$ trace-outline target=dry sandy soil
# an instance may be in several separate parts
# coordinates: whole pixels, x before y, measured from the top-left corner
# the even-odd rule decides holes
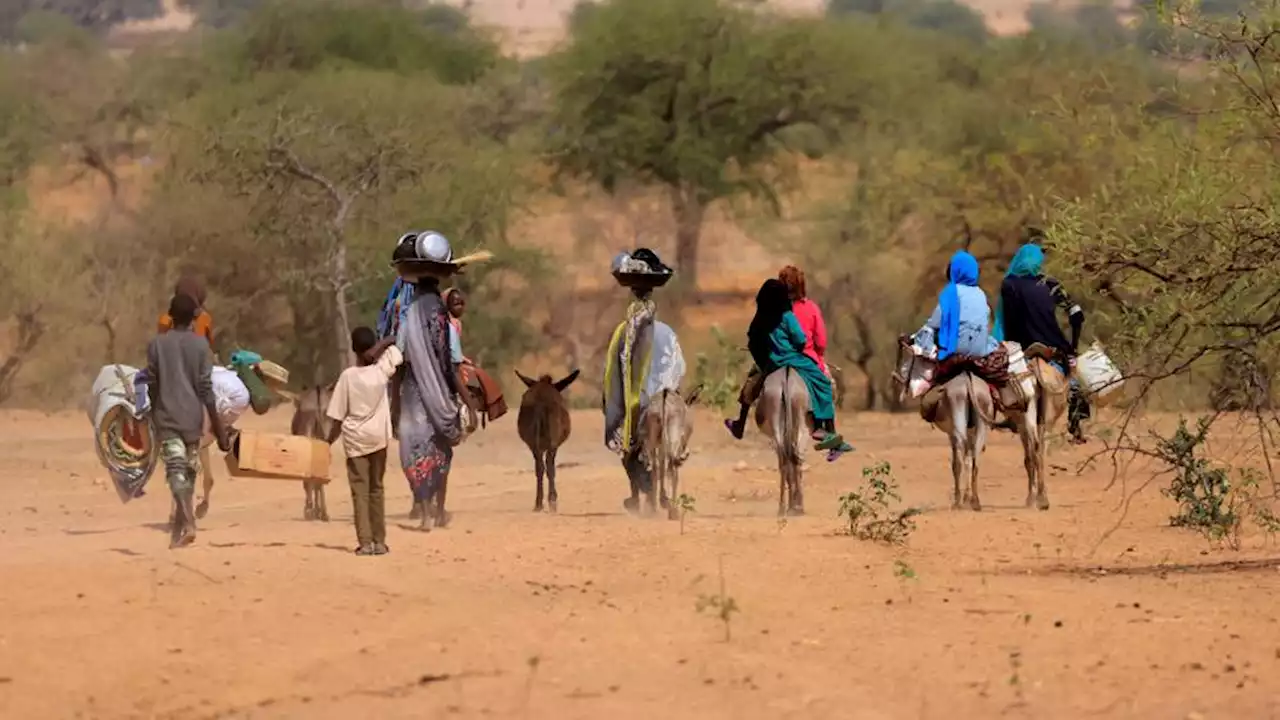
[[[301,487],[283,481],[220,478],[196,546],[169,552],[162,522],[169,510],[161,482],[127,507],[104,485],[82,414],[0,414],[0,718],[420,718],[424,717],[705,718],[1277,717],[1280,713],[1276,553],[1259,539],[1240,552],[1209,551],[1198,537],[1163,527],[1169,508],[1153,487],[1138,497],[1123,528],[1090,554],[1100,536],[1114,523],[1118,491],[1104,492],[1110,471],[1068,472],[1087,454],[1081,449],[1055,449],[1050,512],[1025,511],[1020,453],[1011,435],[995,436],[985,458],[982,514],[949,511],[946,440],[912,416],[861,415],[843,421],[859,452],[808,474],[808,516],[777,524],[771,453],[758,436],[739,444],[723,438],[711,413],[700,414],[685,486],[698,502],[682,536],[678,523],[622,515],[623,475],[601,444],[597,414],[577,413],[574,436],[562,452],[560,516],[532,514],[532,465],[515,436],[513,417],[504,418],[459,449],[450,496],[453,527],[423,535],[403,528],[409,493],[398,471],[389,472],[390,556],[354,557],[349,498],[342,479],[330,485],[331,524],[301,522]],[[929,507],[905,550],[882,547],[840,535],[836,497],[857,483],[861,465],[890,460],[908,502]],[[719,619],[695,609],[700,595],[715,593],[721,562],[727,594],[739,605],[727,642]],[[284,430],[288,418],[272,413],[245,426]],[[915,570],[914,580],[895,576],[896,559]]]

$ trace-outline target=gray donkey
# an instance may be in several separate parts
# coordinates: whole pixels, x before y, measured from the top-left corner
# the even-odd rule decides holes
[[[647,515],[656,512],[655,501],[668,511],[669,520],[679,520],[680,508],[671,501],[679,498],[679,471],[689,455],[688,443],[692,433],[692,422],[688,408],[696,403],[702,386],[697,386],[683,396],[674,390],[665,390],[651,398],[638,420],[642,441],[641,450],[645,467],[651,473],[648,487],[643,489],[647,500]],[[638,508],[638,487],[633,486],[632,504]],[[669,497],[665,486],[669,479],[671,492]]]
[[[800,375],[791,369],[783,367],[769,374],[765,380],[756,408],[755,417],[758,429],[769,438],[777,454],[780,482],[778,516],[803,514],[802,464],[806,441],[809,435],[808,418],[811,403],[807,387]]]
[[[332,422],[325,414],[329,403],[334,385],[305,389],[294,401],[294,412],[291,422],[291,434],[298,436],[302,436],[327,441]],[[329,521],[324,483],[304,481],[305,500],[304,507],[304,519],[311,520]]]
[[[978,489],[980,458],[986,447],[988,434],[994,422],[995,409],[988,383],[967,370],[956,375],[941,386],[930,389],[921,400],[922,415],[950,437],[953,481],[952,509],[960,509],[965,503],[974,511],[982,510]],[[898,377],[910,378],[913,356],[907,352],[900,355]],[[904,387],[900,392],[899,400],[904,401],[908,390]],[[969,483],[962,489],[962,480],[967,474]]]
[[[575,369],[566,377],[554,382],[549,375],[543,375],[536,381],[524,376],[518,370],[514,371],[527,388],[522,398],[517,419],[518,435],[529,448],[534,458],[537,483],[534,512],[542,512],[544,505],[544,475],[549,485],[548,501],[551,514],[557,512],[558,495],[556,485],[556,454],[560,446],[568,439],[571,430],[570,415],[562,394],[579,376],[579,370]]]

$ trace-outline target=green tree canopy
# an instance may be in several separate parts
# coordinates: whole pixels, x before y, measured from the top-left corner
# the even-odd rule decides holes
[[[591,179],[609,191],[628,181],[655,184],[668,190],[677,227],[675,264],[689,287],[696,287],[698,250],[703,215],[710,202],[742,192],[770,195],[773,185],[770,162],[781,148],[778,132],[804,123],[832,130],[856,115],[868,88],[874,33],[851,24],[770,17],[722,0],[612,0],[586,15],[573,33],[569,47],[550,64],[556,102],[549,155],[561,173]]]
[[[475,81],[491,69],[499,59],[497,44],[470,27],[465,16],[453,9],[430,6],[424,10],[412,10],[393,2],[322,0],[270,0],[246,13],[222,46],[228,60],[242,78],[260,72],[279,71],[312,72],[323,68],[352,67],[403,73],[429,73],[445,83],[461,84]]]

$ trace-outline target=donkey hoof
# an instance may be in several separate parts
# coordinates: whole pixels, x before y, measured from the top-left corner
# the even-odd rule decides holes
[[[673,507],[668,507],[667,509],[668,519],[674,521],[679,519],[680,514],[677,508]]]
[[[558,506],[557,501],[551,500],[548,504],[548,512],[555,515],[558,511]]]
[[[799,506],[788,508],[787,515],[793,517],[801,517],[805,515],[805,511],[803,507]]]
[[[623,502],[623,507],[628,513],[635,514],[638,512],[639,506],[639,501],[635,498],[626,498]]]
[[[198,504],[194,511],[195,517],[198,519],[203,519],[207,514],[209,507],[209,502],[206,500]]]
[[[1048,499],[1046,496],[1042,496],[1037,499],[1036,506],[1040,511],[1046,511],[1050,508],[1050,504]]]
[[[976,512],[980,512],[982,508],[980,500],[976,497],[971,498],[969,502],[969,507],[972,511]]]
[[[318,515],[318,520],[325,522],[330,522],[330,518],[327,511],[321,511]]]
[[[533,508],[533,513],[538,513],[542,512],[544,507],[542,502],[536,502]]]
[[[664,509],[670,509],[670,502],[668,497],[664,495],[660,498],[659,505]]]

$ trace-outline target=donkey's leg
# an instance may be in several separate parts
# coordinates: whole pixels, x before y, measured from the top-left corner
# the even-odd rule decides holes
[[[546,458],[544,463],[549,485],[549,493],[548,497],[549,505],[549,511],[555,514],[558,510],[558,495],[556,483],[556,456],[557,450],[553,448],[546,452]]]
[[[315,491],[317,498],[317,519],[324,522],[330,522],[330,517],[327,511],[327,499],[324,484],[317,482],[315,485]]]
[[[652,443],[644,449],[648,453],[650,480],[646,492],[646,500],[645,515],[650,517],[656,514],[658,506],[658,498],[665,495],[666,458],[664,451],[665,437],[661,434],[656,437],[646,438]]]
[[[1027,477],[1028,492],[1025,505],[1029,508],[1034,506],[1035,500],[1036,467],[1038,455],[1037,444],[1039,435],[1038,431],[1039,417],[1038,408],[1039,398],[1031,398],[1025,411],[1021,415],[1017,423],[1017,428],[1024,455],[1024,466]]]
[[[956,510],[961,508],[964,495],[962,491],[962,479],[965,475],[967,455],[968,435],[968,403],[951,397],[948,392],[947,403],[951,418],[950,438],[953,480],[952,509]]]
[[[777,451],[778,461],[779,483],[778,509],[777,513],[778,517],[785,517],[789,503],[790,487],[789,471],[790,465],[785,449],[780,447]]]
[[[971,472],[969,494],[970,508],[975,511],[981,511],[981,503],[979,495],[978,482],[980,463],[980,459],[986,445],[989,430],[984,420],[980,416],[977,421],[977,426],[974,431],[973,443],[970,449],[971,456]]]
[[[542,451],[538,450],[531,450],[533,455],[535,464],[536,488],[534,512],[539,512],[543,510],[544,504],[544,477],[546,469]]]
[[[650,517],[656,514],[658,505],[657,499],[661,490],[660,490],[665,480],[665,469],[661,460],[655,460],[652,464],[650,470],[650,481],[645,494],[645,515]]]
[[[790,487],[789,514],[793,516],[801,516],[805,515],[802,483],[803,467],[801,460],[798,456],[792,458],[789,483]]]
[[[670,476],[671,486],[671,501],[667,506],[669,520],[678,520],[681,510],[678,502],[679,494],[679,466],[674,463],[672,463],[668,470]]]
[[[317,514],[314,487],[314,483],[303,481],[305,499],[304,502],[304,519],[308,521],[316,520]]]
[[[1038,431],[1036,462],[1036,505],[1039,510],[1048,510],[1050,506],[1045,483],[1045,477],[1047,470],[1047,438],[1048,430],[1047,426],[1039,426]]]
[[[203,447],[199,451],[202,481],[202,498],[200,502],[196,507],[194,512],[196,519],[203,519],[207,514],[209,508],[210,496],[211,490],[214,484],[214,480],[211,468],[212,464],[210,451],[208,447]]]

